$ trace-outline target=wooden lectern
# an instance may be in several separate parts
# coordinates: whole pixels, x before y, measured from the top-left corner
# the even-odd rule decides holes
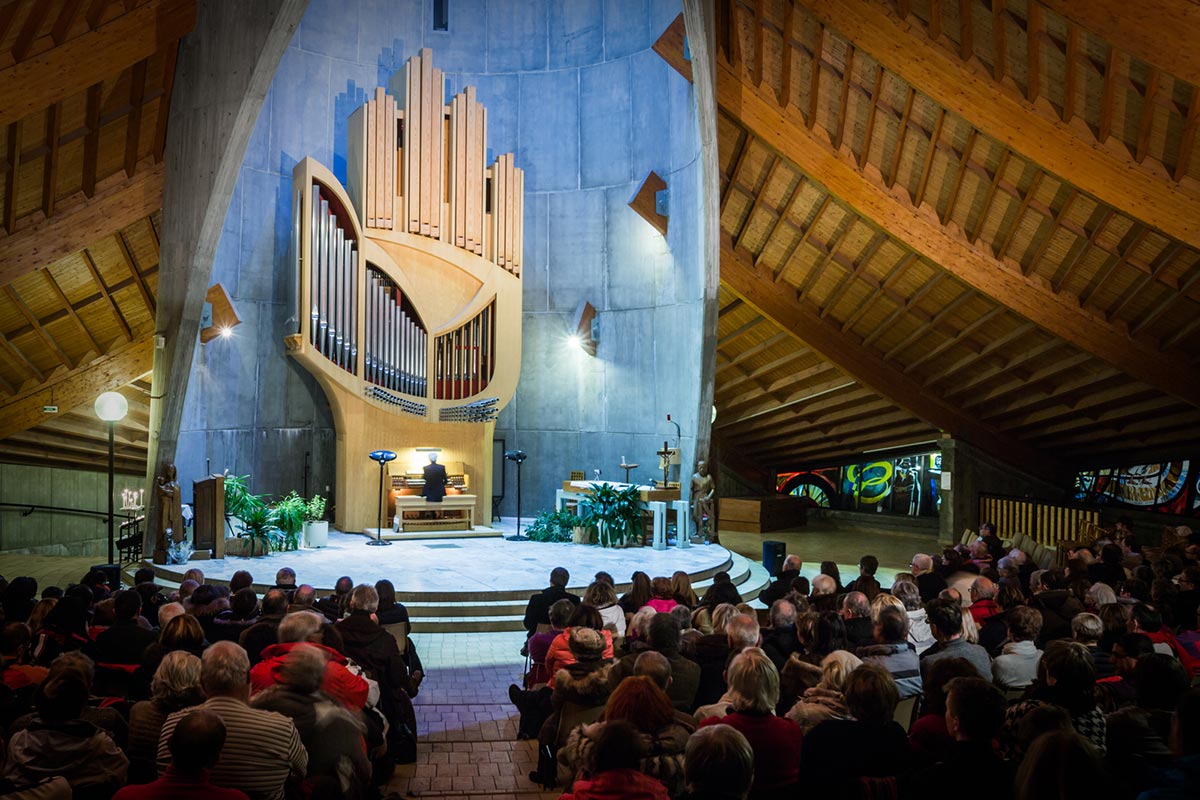
[[[224,499],[224,475],[212,475],[206,478],[193,483],[193,546],[196,551],[210,553],[212,558],[224,558],[224,520],[225,516]]]

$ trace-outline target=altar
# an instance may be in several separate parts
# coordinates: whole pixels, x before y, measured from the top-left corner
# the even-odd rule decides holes
[[[638,485],[639,505],[645,512],[651,515],[653,524],[652,547],[656,550],[665,550],[667,546],[667,517],[669,509],[676,511],[677,537],[677,547],[682,550],[690,546],[690,505],[682,499],[679,487],[665,487]],[[562,488],[556,490],[555,509],[560,512],[570,502],[587,504],[595,488],[606,483],[620,491],[628,489],[632,484],[616,482],[576,480],[563,482]]]

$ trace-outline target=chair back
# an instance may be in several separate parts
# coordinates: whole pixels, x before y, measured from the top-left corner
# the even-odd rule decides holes
[[[909,731],[915,715],[920,697],[919,695],[914,695],[900,700],[896,707],[893,719],[903,728],[906,733]]]
[[[583,706],[570,702],[565,702],[561,710],[556,736],[556,747],[560,748],[565,745],[570,732],[580,725],[594,723],[601,718],[605,709],[604,705],[589,707]]]
[[[395,638],[401,655],[405,655],[407,651],[408,638],[410,627],[409,622],[400,622],[380,626]]]

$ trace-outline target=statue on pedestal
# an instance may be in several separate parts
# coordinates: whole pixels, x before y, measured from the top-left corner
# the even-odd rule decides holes
[[[156,555],[161,550],[164,554],[170,545],[182,541],[185,536],[180,486],[177,480],[177,471],[174,463],[167,463],[162,474],[156,478],[156,490],[159,500],[159,523],[155,545]]]
[[[709,526],[715,518],[715,482],[709,473],[706,460],[701,459],[697,463],[697,469],[691,478],[690,491],[692,519],[696,529],[696,535],[708,539]],[[711,541],[717,542],[715,531]]]

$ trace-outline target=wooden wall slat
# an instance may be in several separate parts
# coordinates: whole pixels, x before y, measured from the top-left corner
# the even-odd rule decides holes
[[[429,235],[439,239],[441,235],[444,189],[444,161],[445,133],[444,110],[444,78],[441,69],[433,68],[431,90],[428,101],[431,130],[431,142],[430,165],[431,170]]]

